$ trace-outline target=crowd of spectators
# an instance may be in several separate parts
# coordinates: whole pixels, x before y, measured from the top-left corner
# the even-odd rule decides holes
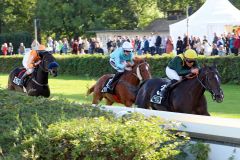
[[[191,48],[195,50],[199,55],[212,56],[217,56],[215,55],[223,56],[232,54],[236,55],[236,56],[240,54],[240,36],[233,33],[224,34],[218,35],[215,32],[213,37],[214,37],[212,41],[208,41],[207,37],[205,36],[201,39],[200,37],[192,36],[189,37],[185,34],[183,37],[183,39],[179,36],[175,45],[175,49],[171,36],[163,37],[165,36],[155,35],[153,32],[152,35],[148,37],[146,36],[141,37],[137,36],[131,40],[127,37],[114,37],[113,39],[109,39],[107,44],[108,52],[112,52],[115,48],[120,47],[123,42],[127,40],[132,43],[134,49],[137,54],[140,55],[148,53],[152,55],[158,54],[159,55],[165,53],[170,54],[168,53],[176,52],[177,55],[184,52],[186,49]]]
[[[103,48],[102,42],[97,38],[90,38],[90,39],[79,37],[76,39],[71,38],[70,42],[66,37],[61,40],[55,40],[51,37],[48,37],[45,45],[50,53],[69,54],[91,54],[95,53],[104,54],[109,54],[117,48],[122,46],[122,44],[126,41],[130,42],[132,45],[136,54],[141,55],[146,54],[157,55],[161,55],[164,53],[168,54],[174,52],[177,54],[183,53],[187,48],[192,48],[200,55],[212,56],[216,55],[223,56],[231,54],[238,55],[240,52],[240,37],[233,33],[224,34],[218,35],[214,32],[214,37],[212,41],[208,41],[207,37],[205,36],[201,39],[200,37],[192,36],[189,37],[185,34],[182,39],[179,35],[175,46],[171,36],[163,36],[153,33],[149,36],[143,36],[141,37],[136,35],[134,38],[130,38],[127,36],[120,36],[108,37],[107,48]],[[4,43],[1,48],[1,55],[14,55],[12,43]],[[27,51],[23,43],[20,43],[17,54],[23,54]],[[32,49],[36,46],[38,42],[33,41],[31,47]]]
[[[50,37],[48,37],[47,43],[46,47],[47,46],[48,51],[49,51],[53,53],[68,54],[68,53],[77,54],[90,54],[97,53],[104,54],[104,52],[101,46],[102,46],[100,40],[99,40],[96,38],[90,38],[89,40],[86,38],[78,37],[78,39],[74,39],[72,38],[69,43],[68,38],[63,38],[63,40],[58,40],[60,41],[54,40]]]
[[[2,44],[1,49],[1,54],[4,55],[12,55],[13,53],[13,46],[11,42],[8,44],[6,43]]]
[[[217,35],[215,32],[213,37],[214,37],[212,41],[208,41],[206,36],[203,36],[203,39],[199,38],[201,37],[196,37],[192,36],[189,38],[187,38],[187,35],[184,35],[183,40],[179,35],[178,40],[176,46],[176,50],[177,54],[178,54],[184,51],[188,46],[195,50],[198,54],[208,56],[217,56],[215,55],[223,56],[233,54],[237,56],[240,52],[240,36],[237,35],[233,33],[232,33]]]

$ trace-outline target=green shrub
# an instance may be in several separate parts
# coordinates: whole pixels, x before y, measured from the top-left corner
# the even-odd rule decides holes
[[[188,155],[185,151],[189,144],[189,137],[182,133],[175,131],[171,123],[167,123],[156,117],[151,117],[147,118],[139,114],[132,114],[116,119],[113,113],[104,111],[98,107],[92,107],[88,105],[82,105],[62,99],[58,100],[52,99],[47,99],[39,97],[30,97],[23,94],[7,91],[0,88],[0,159],[83,159],[87,160],[94,159],[113,159],[117,160],[128,159],[150,159],[183,160]],[[202,153],[200,149],[194,148],[194,154]],[[170,130],[165,130],[166,126]]]
[[[29,97],[23,94],[20,94],[15,92],[11,92],[0,89],[0,143],[0,147],[4,153],[9,153],[12,149],[21,144],[24,139],[31,137],[36,134],[44,133],[48,126],[49,125],[61,121],[69,120],[74,118],[89,117],[97,117],[99,116],[112,117],[113,114],[103,111],[96,107],[89,107],[89,105],[80,105],[75,103],[71,103],[64,99],[59,100],[47,99],[39,97]]]
[[[38,136],[24,142],[22,150],[25,150],[25,158],[31,158],[32,155],[38,155],[39,159],[99,159],[99,160],[104,159],[128,160],[137,159],[164,159],[173,160],[177,158],[179,154],[181,154],[183,147],[187,144],[188,140],[187,138],[179,138],[173,133],[158,127],[164,123],[161,119],[155,117],[146,118],[142,115],[138,114],[134,114],[127,118],[112,120],[103,117],[95,118],[84,118],[76,119],[66,122],[62,122],[50,125],[46,134]],[[32,151],[32,146],[34,146],[34,154]]]
[[[115,73],[111,66],[110,68],[109,61],[109,57],[96,54],[94,55],[65,55],[67,56],[59,55],[55,56],[60,66],[59,70],[59,74],[66,74],[83,76],[98,77],[102,76],[104,74],[111,73]],[[198,61],[199,61],[200,65],[205,64],[211,65],[211,64],[215,63],[222,78],[222,83],[226,83],[230,82],[231,83],[240,84],[240,57],[230,56],[225,57],[199,57]],[[150,65],[151,72],[154,77],[165,77],[165,68],[172,57],[168,56],[147,56],[147,61]],[[21,66],[22,56],[11,56],[5,57],[1,56],[0,59],[0,72],[8,73],[16,67]]]

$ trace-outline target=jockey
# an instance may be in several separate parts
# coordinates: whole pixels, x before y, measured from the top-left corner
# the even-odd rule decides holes
[[[197,58],[197,54],[194,50],[190,49],[189,49],[184,52],[186,53],[180,54],[178,55],[171,60],[166,68],[166,74],[169,79],[171,79],[171,81],[167,83],[161,94],[162,97],[166,96],[166,93],[171,86],[173,84],[183,79],[181,78],[191,73],[196,75],[199,74],[199,68],[198,63],[196,59]]]
[[[40,56],[39,55],[39,51],[41,51],[45,50],[45,46],[43,45],[39,45],[36,47],[28,53],[25,54],[23,59],[22,63],[24,67],[25,69],[26,67],[26,72],[24,74],[21,78],[20,83],[20,85],[23,85],[23,80],[32,73],[33,73],[35,67],[36,67],[40,64],[41,60]]]
[[[130,42],[127,41],[123,43],[122,47],[118,48],[113,52],[110,55],[110,61],[109,61],[111,66],[117,71],[112,80],[107,86],[107,90],[108,89],[113,92],[114,84],[123,74],[125,70],[130,70],[134,63],[133,60],[134,55],[132,51],[133,51],[133,48]],[[131,68],[128,68],[129,67]]]

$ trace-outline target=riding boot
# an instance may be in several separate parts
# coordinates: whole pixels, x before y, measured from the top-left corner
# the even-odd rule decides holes
[[[24,79],[29,75],[25,72],[23,76],[21,77],[19,85],[23,86]]]
[[[163,99],[167,97],[166,96],[168,92],[172,85],[176,83],[177,81],[178,83],[178,80],[172,79],[172,80],[168,82],[161,92],[160,95]]]
[[[107,86],[109,90],[113,91],[115,85],[115,81],[116,83],[122,75],[124,73],[122,72],[117,72],[114,76],[111,81],[108,85],[109,86]]]

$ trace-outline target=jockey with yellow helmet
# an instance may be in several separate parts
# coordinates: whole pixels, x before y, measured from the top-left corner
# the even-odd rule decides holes
[[[134,63],[133,60],[134,57],[132,44],[130,42],[126,41],[122,44],[122,47],[118,48],[110,54],[110,61],[109,59],[110,64],[117,72],[114,76],[113,78],[107,86],[107,88],[103,88],[102,92],[113,91],[114,85],[117,80],[123,75],[124,71],[127,70],[132,67]]]
[[[26,72],[24,74],[21,78],[20,85],[23,85],[23,80],[32,73],[33,73],[35,67],[36,67],[40,64],[41,60],[40,55],[39,57],[39,52],[42,51],[43,51],[47,48],[43,45],[39,45],[35,47],[30,52],[25,54],[23,59],[22,63],[24,67],[25,69],[26,67]]]
[[[182,77],[187,75],[191,73],[194,74],[198,74],[199,72],[199,68],[198,63],[196,59],[197,57],[197,52],[191,49],[187,49],[183,54],[180,54],[175,57],[169,62],[167,67],[166,68],[166,73],[167,77],[171,80],[166,86],[163,91],[162,94],[163,98],[166,94],[166,92],[170,87],[171,85],[182,79]]]

